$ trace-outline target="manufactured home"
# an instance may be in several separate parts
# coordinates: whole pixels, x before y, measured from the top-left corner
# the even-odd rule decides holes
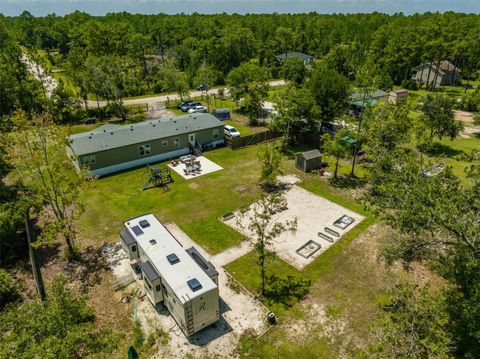
[[[145,292],[152,305],[163,303],[185,335],[189,336],[203,329],[219,320],[220,315],[219,302],[218,273],[212,264],[203,258],[199,252],[193,247],[188,249],[183,248],[176,238],[162,225],[154,215],[149,214],[126,220],[123,229],[120,233],[122,246],[133,263],[132,267],[139,268],[138,272],[143,283]]]
[[[100,176],[151,163],[175,158],[193,152],[194,148],[198,150],[210,149],[224,144],[224,124],[212,115],[205,113],[195,113],[176,117],[145,121],[137,124],[125,125],[107,124],[88,132],[73,135],[69,136],[69,144],[67,148],[67,153],[74,162],[77,169],[88,167],[90,175],[96,175]]]
[[[437,86],[454,85],[460,80],[461,76],[461,70],[456,66],[448,61],[444,60],[444,61],[426,63],[416,67],[412,69],[413,74],[412,79],[418,83],[432,85]]]

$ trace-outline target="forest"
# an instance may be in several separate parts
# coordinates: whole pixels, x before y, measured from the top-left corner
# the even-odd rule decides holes
[[[229,89],[228,101],[246,117],[251,128],[257,127],[263,101],[275,99],[277,112],[268,128],[283,134],[277,152],[264,156],[265,167],[272,161],[292,161],[292,154],[313,142],[328,157],[332,178],[311,183],[341,197],[350,190],[362,193],[351,202],[359,202],[368,212],[368,221],[389,225],[391,236],[378,258],[388,266],[399,262],[407,273],[419,262],[426,267],[437,286],[393,285],[382,298],[374,335],[375,339],[354,353],[362,357],[478,357],[480,350],[480,224],[478,219],[480,182],[478,134],[462,139],[464,125],[455,119],[454,110],[472,112],[472,126],[480,126],[479,64],[480,60],[480,15],[449,12],[406,15],[367,14],[333,15],[314,14],[208,15],[148,15],[116,13],[96,17],[79,11],[64,16],[35,17],[26,11],[16,17],[0,16],[0,327],[7,335],[0,339],[0,359],[7,353],[23,359],[36,356],[73,358],[92,357],[114,351],[120,334],[111,328],[96,325],[95,303],[75,294],[63,276],[48,279],[37,295],[22,295],[22,273],[36,273],[35,251],[46,253],[53,243],[63,243],[65,268],[76,265],[97,269],[85,255],[79,218],[91,209],[86,205],[95,199],[85,197],[97,182],[72,173],[70,159],[63,155],[67,136],[74,126],[85,126],[87,120],[122,122],[138,120],[123,103],[126,98],[163,94],[178,94],[181,99],[196,89]],[[461,81],[451,86],[422,85],[412,81],[412,69],[424,63],[438,63],[445,59],[461,69]],[[402,106],[365,106],[360,114],[350,111],[351,96],[355,91],[364,99],[376,90],[388,91],[402,87],[412,92],[411,100]],[[35,79],[24,58],[40,65],[59,82],[53,90]],[[451,157],[443,173],[432,178],[423,176],[426,162],[436,160],[439,152]],[[306,66],[296,58],[278,62],[276,55],[298,51],[315,57],[313,63]],[[347,123],[335,133],[318,133],[321,128]],[[286,80],[272,96],[269,80]],[[464,139],[465,151],[451,148],[451,141]]]

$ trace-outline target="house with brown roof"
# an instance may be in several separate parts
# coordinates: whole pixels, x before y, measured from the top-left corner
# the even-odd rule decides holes
[[[412,79],[418,83],[434,85],[434,86],[455,85],[461,77],[461,70],[449,61],[444,60],[444,61],[426,63],[416,67],[412,69],[413,73]]]

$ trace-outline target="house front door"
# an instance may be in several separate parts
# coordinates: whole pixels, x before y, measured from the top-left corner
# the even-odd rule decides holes
[[[189,134],[189,143],[193,146],[195,146],[196,141],[196,137],[195,133],[191,133],[193,134]]]

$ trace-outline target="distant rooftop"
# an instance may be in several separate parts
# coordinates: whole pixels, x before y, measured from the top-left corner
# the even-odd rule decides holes
[[[211,114],[205,113],[195,113],[192,114],[146,121],[135,124],[125,125],[106,124],[91,131],[75,134],[70,136],[70,146],[76,155],[84,155],[145,142],[157,139],[175,136],[195,131],[218,127],[224,124]]]
[[[305,60],[314,59],[314,57],[310,55],[300,52],[286,52],[288,53],[283,53],[276,56],[277,60],[283,60],[289,58],[297,58],[301,60]]]

